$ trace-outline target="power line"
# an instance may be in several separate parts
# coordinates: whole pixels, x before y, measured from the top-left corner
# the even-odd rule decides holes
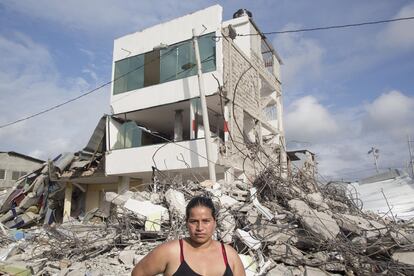
[[[295,29],[282,31],[278,31],[264,32],[260,34],[237,34],[237,36],[246,36],[261,35],[282,34],[290,33],[305,32],[324,30],[335,29],[348,28],[353,27],[357,27],[366,25],[370,25],[387,23],[399,21],[412,20],[414,19],[414,15],[410,17],[404,17],[392,19],[375,21],[372,21],[356,23],[341,25],[337,25],[318,27],[311,28]]]
[[[100,86],[93,89],[87,92],[76,97],[59,104],[34,114],[28,116],[6,124],[0,126],[0,129],[3,128],[13,125],[18,123],[32,118],[48,112],[58,108],[67,104],[74,101],[86,96],[106,86],[112,82],[113,81],[108,81],[110,82],[105,83]]]
[[[23,121],[28,120],[30,119],[51,111],[58,108],[75,101],[101,89],[102,88],[122,78],[131,73],[136,71],[153,62],[161,58],[161,54],[159,56],[155,58],[150,60],[142,65],[117,77],[112,80],[105,83],[93,89],[78,96],[61,103],[41,111],[15,121],[0,125],[0,129],[16,124]],[[169,55],[173,50],[177,48],[178,47],[173,47],[173,48],[169,50],[169,51],[162,55],[163,56]]]
[[[110,84],[144,67],[149,64],[158,60],[162,57],[168,56],[170,54],[175,50],[179,47],[178,46],[174,46],[162,55],[161,54],[157,57],[150,60],[142,65],[127,72],[117,77],[112,80],[105,83],[93,89],[74,98],[68,100],[64,102],[51,107],[39,112],[33,114],[28,116],[6,124],[0,125],[0,129],[7,127],[32,118],[54,110],[79,99],[93,93]],[[203,63],[207,61],[209,61],[210,56],[200,61]],[[185,70],[178,72],[180,73],[184,72],[189,69],[187,69]]]
[[[367,25],[379,24],[400,21],[409,20],[413,20],[414,16],[410,17],[404,17],[392,19],[375,21],[364,22],[342,25],[336,25],[321,27],[309,28],[288,30],[284,31],[280,31],[266,32],[258,34],[237,34],[237,36],[246,36],[261,35],[280,34],[291,33],[304,32],[334,29],[346,28]],[[159,55],[158,57],[126,73],[91,90],[76,97],[59,104],[51,107],[44,110],[28,116],[6,124],[0,125],[0,129],[7,127],[43,114],[51,111],[88,95],[104,87],[125,76],[135,71],[156,60],[162,58]],[[163,55],[163,56],[171,53],[175,47]]]

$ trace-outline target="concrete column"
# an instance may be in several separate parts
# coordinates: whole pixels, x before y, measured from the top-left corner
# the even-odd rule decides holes
[[[64,203],[63,220],[64,222],[69,220],[71,213],[71,203],[72,197],[73,187],[72,183],[68,182],[66,183],[65,194]]]
[[[183,110],[175,110],[175,114],[174,129],[174,141],[182,141],[183,139]]]
[[[130,177],[126,176],[121,176],[120,178],[119,176],[118,190],[118,194],[122,194],[130,189],[130,185],[129,187],[130,181]]]

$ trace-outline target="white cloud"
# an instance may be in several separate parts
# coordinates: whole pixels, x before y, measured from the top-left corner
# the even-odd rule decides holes
[[[93,88],[95,81],[91,84],[80,76],[73,78],[63,78],[57,70],[52,57],[47,48],[35,42],[28,37],[21,34],[16,34],[8,38],[0,35],[0,50],[5,57],[0,64],[0,124],[8,123],[46,109],[75,97]],[[0,129],[0,137],[2,149],[6,151],[11,150],[26,153],[33,153],[37,157],[45,159],[52,157],[63,151],[76,151],[82,148],[87,142],[101,115],[107,110],[109,105],[108,88],[105,88],[74,102],[42,115],[5,128]]]
[[[322,140],[326,141],[326,138],[330,138],[337,133],[338,129],[337,124],[328,110],[317,101],[317,99],[312,96],[306,96],[295,101],[288,107],[288,111],[285,117],[285,123],[288,139],[292,139],[311,142]]]
[[[276,38],[274,41],[275,48],[280,52],[284,63],[282,74],[283,82],[291,86],[299,87],[305,83],[308,80],[312,78],[319,78],[322,68],[322,59],[325,51],[317,40],[306,38],[299,34],[288,34]],[[298,25],[289,24],[283,29],[293,29],[298,28]]]
[[[122,1],[100,0],[90,0],[86,1],[78,0],[65,1],[65,3],[51,0],[30,0],[22,1],[4,0],[3,3],[7,8],[17,11],[27,16],[42,19],[60,24],[66,28],[87,33],[95,34],[119,33],[124,34],[156,23],[162,20],[171,18],[180,15],[184,12],[190,12],[195,10],[197,6],[200,6],[200,1],[163,1],[163,3],[155,4],[151,1],[142,1],[128,0]]]
[[[378,34],[376,42],[380,48],[385,48],[389,50],[409,50],[411,51],[414,46],[414,31],[413,33],[414,25],[414,20],[409,20],[405,21],[401,21],[387,24],[386,28]],[[396,14],[395,18],[413,17],[414,13],[414,4],[412,3],[403,7],[402,7],[400,11]]]
[[[414,97],[410,97],[406,96],[400,92],[396,90],[383,94],[370,103],[365,106],[367,113],[364,123],[364,126],[367,131],[385,132],[398,139],[405,138],[407,134],[414,133],[414,127],[413,123],[414,119]]]
[[[372,157],[367,153],[372,146],[380,149],[379,165],[380,169],[385,170],[389,168],[404,168],[408,159],[407,134],[414,135],[414,127],[412,123],[414,119],[414,97],[409,97],[398,91],[390,91],[379,96],[369,103],[356,107],[348,107],[336,110],[334,115],[313,96],[303,97],[295,101],[289,106],[284,120],[289,149],[293,149],[291,140],[310,142],[300,147],[308,149],[317,154],[318,168],[321,174],[331,179],[343,178],[347,180],[355,180],[361,177],[372,175],[376,172]]]

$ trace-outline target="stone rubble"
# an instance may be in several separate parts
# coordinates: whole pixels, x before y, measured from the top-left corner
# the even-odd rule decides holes
[[[145,191],[128,191],[123,194],[105,192],[105,200],[112,205],[109,217],[104,217],[97,212],[75,218],[63,223],[44,223],[46,212],[40,211],[37,202],[46,190],[60,192],[48,197],[50,204],[59,204],[63,201],[60,188],[47,183],[47,175],[39,171],[31,176],[35,181],[25,188],[25,195],[16,207],[3,195],[0,207],[0,274],[76,276],[81,275],[130,275],[134,265],[155,247],[165,241],[186,236],[185,215],[185,206],[189,199],[199,194],[212,197],[219,210],[216,238],[232,245],[239,253],[249,275],[414,275],[414,223],[388,219],[372,214],[363,212],[354,201],[332,187],[319,186],[314,180],[294,176],[284,180],[273,169],[267,169],[259,175],[251,185],[238,180],[230,184],[221,179],[216,183],[209,180],[200,183],[161,179],[156,194],[149,185]],[[65,161],[61,166],[68,166]]]

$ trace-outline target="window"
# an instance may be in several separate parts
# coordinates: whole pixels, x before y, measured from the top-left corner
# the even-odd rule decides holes
[[[6,173],[7,172],[3,169],[0,169],[0,179],[5,179]]]
[[[13,171],[12,174],[12,180],[18,180],[19,176],[20,178],[20,173],[17,171]]]
[[[126,148],[137,147],[141,146],[142,136],[142,129],[137,126],[135,122],[130,121],[123,124],[120,129],[118,135],[117,140],[114,146],[114,149],[119,149]]]
[[[12,174],[12,180],[17,180],[22,176],[26,175],[27,173],[28,172],[20,171],[13,171]]]
[[[144,56],[140,55],[119,61],[115,63],[114,88],[114,94],[117,94],[132,90],[138,89],[144,87]]]
[[[169,46],[167,49],[156,50],[143,54],[128,58],[115,62],[114,83],[114,95],[141,88],[187,77],[192,76],[197,74],[196,63],[192,39]],[[216,70],[216,43],[214,39],[215,32],[201,36],[198,40],[202,70],[204,73]]]

